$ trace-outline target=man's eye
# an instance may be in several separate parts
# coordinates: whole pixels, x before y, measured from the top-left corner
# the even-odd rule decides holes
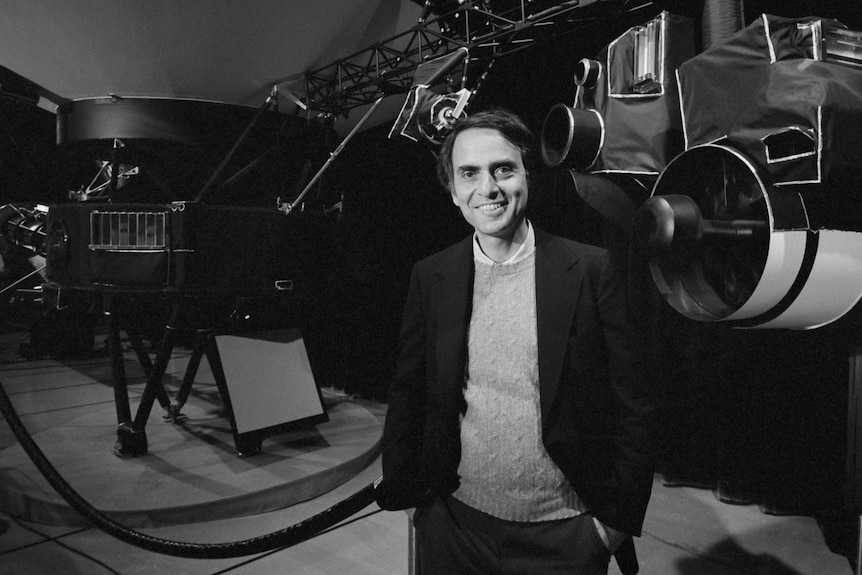
[[[513,173],[513,169],[511,167],[507,166],[504,166],[497,168],[496,173],[498,177],[506,177],[512,174]]]
[[[465,180],[472,180],[476,177],[476,173],[475,171],[465,170],[460,173],[462,179]]]

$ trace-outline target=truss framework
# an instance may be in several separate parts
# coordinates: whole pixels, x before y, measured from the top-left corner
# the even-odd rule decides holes
[[[528,47],[535,43],[544,29],[554,26],[557,33],[565,33],[609,15],[634,12],[649,7],[654,3],[644,0],[635,2],[623,0],[571,0],[565,1],[519,0],[516,7],[496,12],[489,8],[490,1],[466,0],[455,9],[436,18],[420,22],[409,30],[321,68],[309,71],[287,83],[290,89],[305,93],[302,104],[309,112],[345,116],[351,109],[369,104],[387,92],[407,92],[411,87],[413,74],[419,65],[466,47],[470,55],[462,67],[461,87],[467,87],[475,70],[487,69],[495,59]]]

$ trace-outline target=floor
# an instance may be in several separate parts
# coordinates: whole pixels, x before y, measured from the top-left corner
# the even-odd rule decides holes
[[[308,575],[376,575],[409,573],[409,521],[404,513],[383,512],[372,504],[335,526],[287,548],[243,557],[220,559],[187,559],[151,552],[126,543],[80,521],[69,521],[70,525],[32,521],[0,511],[0,575],[211,574],[228,573],[238,575],[297,573]],[[719,502],[711,490],[666,486],[657,474],[642,538],[636,540],[642,575],[853,575],[854,569],[847,557],[829,551],[818,523],[812,517],[766,515],[755,506],[731,505]],[[0,381],[31,436],[48,438],[52,429],[114,409],[110,361],[104,353],[88,360],[60,361],[49,358],[23,360],[15,355],[22,341],[19,334],[4,333],[0,338],[6,360],[0,366]],[[135,528],[148,536],[171,541],[217,543],[248,540],[290,527],[320,513],[365,488],[381,474],[380,461],[376,455],[343,482],[310,499],[259,513]],[[20,447],[6,422],[0,423],[0,469],[7,467]],[[140,395],[141,379],[130,373],[129,382],[133,399]],[[382,422],[386,405],[366,405],[367,410]],[[172,360],[181,371],[183,350]],[[190,497],[195,484],[169,489],[187,489]],[[25,475],[28,463],[15,463]],[[330,389],[328,398],[336,397],[339,392]],[[620,574],[612,563],[610,575]]]

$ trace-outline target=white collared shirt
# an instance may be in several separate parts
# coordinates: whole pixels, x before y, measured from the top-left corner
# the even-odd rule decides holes
[[[478,233],[474,232],[473,240],[473,245],[474,261],[484,263],[490,265],[509,265],[523,260],[531,255],[536,250],[535,233],[529,220],[525,220],[527,227],[527,235],[524,242],[513,256],[505,261],[498,263],[493,260],[485,254],[480,245],[478,237]]]

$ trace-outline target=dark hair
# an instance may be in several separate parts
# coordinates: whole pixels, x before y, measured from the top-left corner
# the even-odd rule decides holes
[[[453,175],[452,152],[455,139],[463,131],[473,128],[484,128],[498,131],[508,142],[521,151],[522,160],[529,176],[528,164],[530,159],[533,142],[533,134],[523,121],[513,112],[500,108],[496,108],[469,115],[456,121],[450,133],[444,141],[440,150],[437,163],[437,176],[440,182],[448,191],[452,191],[453,181]]]

